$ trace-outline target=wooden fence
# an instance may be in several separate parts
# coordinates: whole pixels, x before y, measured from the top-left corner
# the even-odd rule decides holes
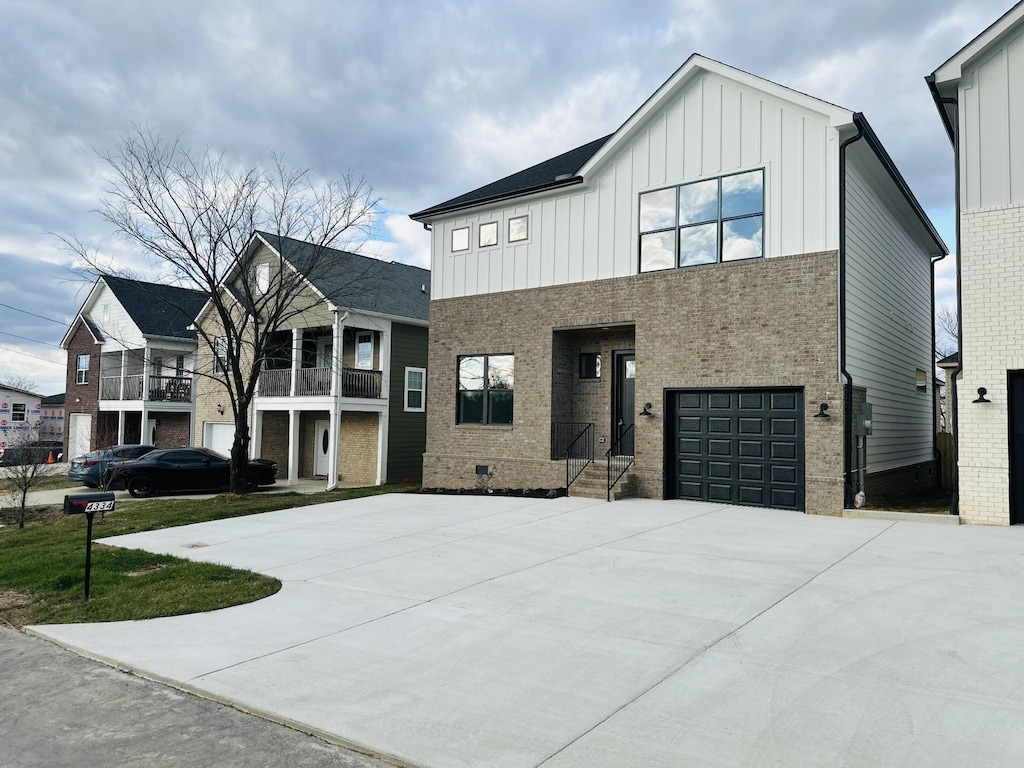
[[[951,489],[953,484],[954,461],[953,440],[952,434],[947,432],[940,432],[936,434],[936,447],[941,456],[940,465],[940,481],[942,489]]]

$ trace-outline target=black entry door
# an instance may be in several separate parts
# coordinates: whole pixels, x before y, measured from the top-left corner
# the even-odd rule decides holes
[[[676,392],[673,419],[675,494],[679,498],[799,510],[804,508],[804,427],[802,390],[717,390]]]
[[[1009,417],[1009,478],[1010,524],[1024,524],[1024,371],[1010,371],[1008,377],[1010,406]]]
[[[635,354],[631,351],[614,351],[615,386],[613,422],[613,437],[619,441],[617,455],[633,456],[634,452],[634,434],[630,427],[634,425],[635,403]]]

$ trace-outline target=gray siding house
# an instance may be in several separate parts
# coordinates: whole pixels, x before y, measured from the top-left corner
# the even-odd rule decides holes
[[[432,230],[432,287],[425,486],[471,487],[482,482],[512,488],[565,487],[573,494],[628,492],[651,498],[684,498],[839,514],[859,489],[854,435],[863,402],[874,406],[865,464],[867,493],[934,482],[932,350],[932,267],[948,251],[864,116],[695,54],[614,133],[412,215]],[[607,489],[607,462],[622,479],[616,489]]]

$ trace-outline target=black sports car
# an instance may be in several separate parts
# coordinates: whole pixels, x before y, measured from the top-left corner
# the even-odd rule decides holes
[[[137,498],[144,498],[163,492],[224,490],[230,487],[230,459],[206,448],[175,448],[153,451],[138,459],[110,463],[108,471],[123,480],[130,495]],[[247,491],[255,490],[258,486],[275,484],[278,471],[277,463],[263,458],[248,461],[245,480]]]

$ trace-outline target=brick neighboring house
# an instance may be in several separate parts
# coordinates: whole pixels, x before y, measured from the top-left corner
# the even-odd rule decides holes
[[[957,460],[955,507],[964,522],[1006,525],[1024,523],[1024,350],[1019,329],[1024,325],[1024,3],[1018,3],[926,78],[954,151],[956,178],[960,354],[942,362],[949,382]]]
[[[865,400],[873,405],[873,431],[867,442],[867,492],[935,483],[932,380],[932,264],[948,251],[864,116],[695,54],[614,133],[411,216],[432,229],[432,289],[425,486],[565,487],[568,445],[579,436],[572,453],[587,458],[580,446],[594,440],[596,458],[625,468],[633,492],[648,498],[702,499],[837,514],[856,491],[855,416]]]
[[[190,444],[194,423],[193,370],[197,336],[188,327],[206,299],[199,291],[102,275],[95,283],[60,344],[68,351],[65,409],[64,455],[68,460],[95,449],[123,443],[151,443],[161,448]]]
[[[341,482],[371,485],[421,478],[425,433],[425,402],[430,274],[426,269],[376,259],[256,231],[240,266],[228,282],[248,279],[248,286],[231,289],[239,307],[250,297],[273,294],[279,269],[301,277],[301,289],[295,305],[303,310],[289,319],[271,342],[272,351],[263,362],[250,416],[251,455],[278,461],[280,482],[293,483],[300,478],[322,477],[329,489]],[[218,377],[217,359],[209,343],[199,343],[199,371],[206,373],[198,381],[196,443],[229,454],[235,431],[227,390]],[[208,304],[195,320],[209,339],[224,338],[217,329],[217,319]]]

